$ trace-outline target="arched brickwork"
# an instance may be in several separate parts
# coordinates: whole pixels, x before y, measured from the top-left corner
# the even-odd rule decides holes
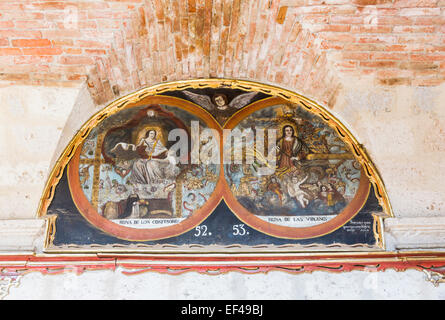
[[[258,1],[236,0],[144,0],[42,1],[21,1],[7,0],[0,3],[0,78],[3,84],[15,83],[51,86],[72,86],[87,81],[92,95],[97,104],[103,104],[134,90],[160,82],[198,78],[232,78],[253,80],[295,90],[326,104],[332,106],[344,76],[362,77],[373,76],[376,85],[389,86],[397,85],[434,86],[443,82],[445,65],[444,42],[445,3],[441,0],[403,0],[387,1],[365,0],[346,1],[298,0],[262,0]]]

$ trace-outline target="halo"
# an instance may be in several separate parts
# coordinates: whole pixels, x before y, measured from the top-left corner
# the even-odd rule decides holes
[[[147,125],[136,128],[136,129],[133,134],[133,142],[134,144],[138,144],[141,139],[145,138],[146,133],[150,130],[152,130],[156,131],[156,137],[163,145],[167,145],[166,144],[164,133],[164,129],[158,126],[145,126]]]
[[[299,132],[298,128],[296,124],[290,121],[282,121],[284,122],[280,122],[279,126],[279,130],[280,138],[283,132],[283,128],[287,126],[291,126],[292,127],[294,131],[294,135],[298,137],[298,132]]]

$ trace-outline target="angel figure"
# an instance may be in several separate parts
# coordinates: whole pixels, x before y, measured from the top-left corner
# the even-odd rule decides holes
[[[302,179],[301,179],[296,175],[294,174],[287,182],[287,190],[290,197],[295,199],[301,206],[302,208],[306,208],[308,205],[310,201],[310,196],[307,192],[300,188],[301,185],[308,179],[309,175],[307,175]]]
[[[211,97],[207,95],[198,94],[185,90],[182,92],[194,102],[212,113],[218,121],[223,123],[232,115],[238,110],[250,103],[250,102],[256,94],[257,96],[257,92],[252,92],[246,93],[239,95],[233,99],[229,103],[227,98],[225,94],[220,93],[216,93]]]

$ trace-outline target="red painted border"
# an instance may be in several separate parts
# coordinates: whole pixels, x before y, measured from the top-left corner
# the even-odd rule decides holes
[[[420,271],[430,271],[445,275],[445,252],[433,252],[401,253],[392,252],[373,254],[361,253],[356,255],[348,254],[327,255],[315,254],[311,256],[303,255],[280,256],[272,254],[266,257],[227,256],[217,257],[194,256],[151,255],[109,255],[97,256],[93,255],[57,256],[13,255],[0,255],[0,275],[6,275],[11,272],[22,274],[33,272],[40,272],[44,274],[59,274],[67,272],[81,273],[90,270],[115,270],[119,267],[124,269],[123,274],[132,275],[152,271],[170,274],[179,274],[191,271],[208,274],[221,274],[233,271],[249,274],[256,273],[263,273],[271,271],[283,271],[291,273],[298,273],[318,271],[340,272],[353,271],[384,271],[390,269],[401,271],[412,269]],[[273,262],[278,260],[283,262],[279,264]]]

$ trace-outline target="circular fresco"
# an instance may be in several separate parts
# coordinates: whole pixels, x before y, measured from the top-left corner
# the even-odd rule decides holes
[[[171,237],[185,232],[197,225],[210,214],[220,199],[221,193],[218,189],[220,170],[219,161],[207,161],[206,157],[219,157],[218,125],[208,112],[192,103],[171,97],[151,97],[145,104],[122,110],[106,118],[91,131],[70,162],[68,172],[70,188],[73,199],[80,212],[90,223],[104,231],[123,239],[134,240],[151,240]],[[193,139],[193,135],[201,137],[207,133],[206,139],[197,143]]]
[[[224,142],[224,154],[226,158],[231,157],[231,161],[225,161],[224,172],[226,193],[225,198],[234,214],[251,227],[273,236],[296,239],[314,237],[329,233],[345,224],[362,208],[368,197],[370,183],[349,148],[332,128],[327,125],[319,116],[313,114],[296,104],[284,103],[278,99],[270,99],[252,104],[238,113],[236,117],[230,119],[226,126],[232,134]],[[237,157],[235,150],[240,143],[244,144],[244,152]]]

